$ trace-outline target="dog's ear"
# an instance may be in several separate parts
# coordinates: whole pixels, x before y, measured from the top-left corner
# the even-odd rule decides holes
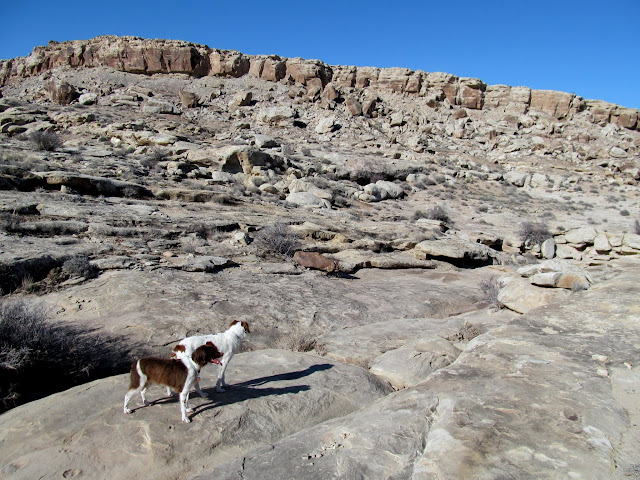
[[[231,322],[230,325],[231,326],[232,326],[238,323],[238,320],[235,320]]]
[[[247,333],[251,333],[250,331],[248,322],[244,321],[242,321],[241,324],[244,329]]]
[[[202,366],[206,364],[207,363],[205,349],[202,347],[200,347],[196,349],[192,355],[192,360],[198,365]]]
[[[204,344],[207,346],[210,346],[215,347],[214,343],[210,341],[208,341]]]

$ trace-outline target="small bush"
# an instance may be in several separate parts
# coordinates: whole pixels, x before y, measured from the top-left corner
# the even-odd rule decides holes
[[[36,131],[31,133],[29,137],[34,144],[37,149],[43,151],[54,151],[61,147],[64,142],[60,136],[54,132],[48,132]]]
[[[452,222],[449,216],[444,208],[438,205],[437,205],[426,211],[418,210],[414,211],[413,219],[415,220],[423,218],[440,221],[447,223]]]
[[[548,228],[548,226],[542,223],[525,222],[521,224],[519,233],[520,237],[523,241],[529,241],[534,244],[540,244],[552,236]]]
[[[288,225],[283,223],[276,223],[276,224],[265,227],[256,234],[254,241],[255,245],[264,252],[278,256],[292,257],[297,249],[301,248],[298,236],[290,232]]]
[[[619,210],[621,211],[619,212],[621,216],[629,216],[630,214],[630,212],[628,210],[624,209],[623,210]]]
[[[17,405],[70,387],[97,377],[96,373],[111,374],[124,369],[130,361],[129,352],[111,340],[70,325],[55,325],[49,321],[47,312],[41,307],[30,305],[23,301],[8,302],[0,299],[0,412]]]
[[[498,280],[495,276],[491,276],[482,280],[480,284],[480,288],[484,296],[483,300],[488,303],[491,308],[498,309],[502,307],[502,306],[498,299],[498,295],[500,288]]]
[[[89,262],[89,258],[85,255],[77,255],[65,261],[62,268],[64,273],[72,277],[84,277],[85,279],[89,279],[97,277],[99,273],[99,268]]]
[[[293,334],[285,335],[277,339],[275,343],[274,348],[282,349],[297,352],[308,352],[314,350],[317,344],[316,340],[310,333],[295,333]]]

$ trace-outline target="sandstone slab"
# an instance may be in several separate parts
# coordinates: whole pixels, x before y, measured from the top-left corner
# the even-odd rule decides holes
[[[89,383],[12,410],[2,415],[3,428],[0,434],[0,471],[5,479],[52,478],[81,475],[94,479],[116,479],[145,478],[164,479],[183,478],[233,458],[254,447],[276,441],[306,427],[347,414],[390,393],[390,388],[363,369],[304,354],[273,350],[237,354],[226,373],[230,386],[224,394],[215,393],[215,368],[203,368],[201,383],[211,400],[200,399],[195,393],[189,403],[195,408],[190,425],[181,423],[176,397],[166,398],[164,388],[153,387],[147,394],[152,406],[134,409],[134,414],[124,415],[121,403],[128,386],[128,375],[121,375]]]

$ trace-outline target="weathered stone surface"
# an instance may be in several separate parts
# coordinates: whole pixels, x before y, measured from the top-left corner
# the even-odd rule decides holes
[[[531,90],[531,109],[544,112],[557,118],[561,118],[567,116],[571,110],[573,100],[575,99],[575,95],[570,93],[548,90]]]
[[[629,440],[638,437],[631,422],[640,412],[636,398],[623,391],[638,374],[622,364],[633,349],[639,326],[631,309],[638,291],[633,273],[605,286],[599,286],[561,307],[546,307],[528,315],[525,322],[512,322],[474,339],[453,365],[438,371],[421,384],[395,393],[345,417],[300,432],[271,445],[256,449],[227,464],[192,478],[199,480],[212,477],[226,479],[245,478],[249,479],[286,477],[318,479],[336,476],[365,475],[371,478],[404,478],[407,471],[417,478],[471,478],[495,475],[519,477],[535,468],[535,478],[610,478],[615,469],[617,478],[633,471],[635,454]],[[606,319],[611,308],[620,314],[614,324]],[[629,328],[635,333],[633,339],[625,335]],[[584,309],[578,319],[574,309]],[[478,445],[482,445],[483,455],[478,456]],[[582,388],[575,389],[577,376]]]
[[[363,268],[398,269],[421,268],[429,269],[437,267],[433,261],[417,259],[408,252],[375,253],[367,250],[346,249],[331,255],[331,257],[339,261],[340,271],[351,273]]]
[[[109,195],[116,196],[149,197],[153,196],[149,189],[141,185],[114,179],[98,177],[71,172],[54,171],[38,173],[50,187],[59,187],[64,186],[81,193],[91,195]]]
[[[387,381],[397,390],[418,384],[427,379],[430,374],[439,369],[448,366],[456,360],[460,352],[451,342],[442,338],[427,336],[407,343],[400,347],[384,353],[373,360],[370,367],[372,373]]]
[[[6,479],[37,478],[44,475],[61,477],[73,472],[92,478],[128,478],[132,477],[166,479],[188,476],[231,459],[255,446],[276,441],[299,430],[337,416],[343,416],[387,394],[391,389],[363,369],[304,354],[273,350],[236,354],[226,373],[230,386],[224,394],[212,392],[216,373],[213,367],[203,368],[201,384],[212,400],[201,399],[195,394],[189,403],[195,408],[190,425],[181,424],[176,397],[167,399],[163,388],[151,388],[147,398],[160,401],[148,407],[134,409],[134,414],[124,415],[121,404],[129,382],[128,375],[119,375],[78,387],[16,409],[2,415],[4,427],[0,433],[0,471]],[[194,437],[202,439],[196,443],[185,440]],[[132,400],[131,406],[139,401],[138,397]]]

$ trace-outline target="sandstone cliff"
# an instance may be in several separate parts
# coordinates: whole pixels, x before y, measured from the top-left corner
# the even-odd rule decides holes
[[[388,68],[341,66],[330,66],[321,61],[265,55],[253,56],[230,50],[221,50],[187,42],[172,40],[155,40],[132,37],[101,36],[88,40],[53,42],[46,46],[36,47],[30,55],[0,62],[0,86],[62,66],[77,68],[102,66],[125,72],[149,74],[162,73],[184,73],[195,77],[210,76],[240,77],[247,75],[275,82],[288,79],[301,84],[318,93],[324,88],[333,86],[405,94],[422,98],[428,103],[434,106],[446,100],[451,104],[471,109],[502,109],[519,112],[538,111],[562,119],[583,111],[589,112],[594,123],[612,123],[628,129],[640,129],[639,111],[598,100],[586,100],[572,93],[497,85],[487,85],[479,79],[456,76],[448,73],[416,71],[404,68]]]

